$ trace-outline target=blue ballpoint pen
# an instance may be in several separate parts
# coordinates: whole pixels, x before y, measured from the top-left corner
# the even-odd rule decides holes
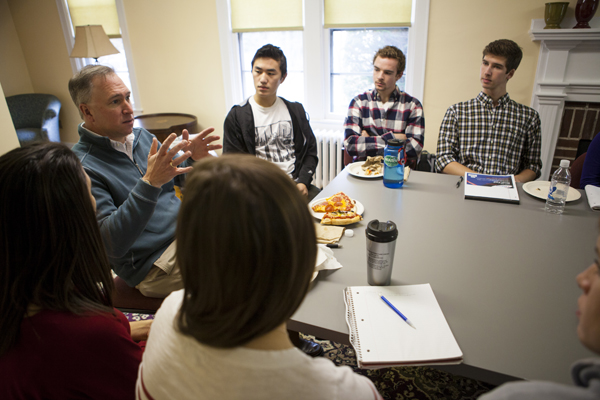
[[[400,312],[397,308],[382,295],[380,295],[381,299],[393,310],[408,324],[415,329],[417,329],[416,328],[407,317]]]

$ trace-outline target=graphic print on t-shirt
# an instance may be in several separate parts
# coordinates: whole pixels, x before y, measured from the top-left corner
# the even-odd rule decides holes
[[[293,125],[290,113],[286,105],[282,99],[277,97],[275,103],[269,107],[263,107],[257,104],[253,96],[248,100],[251,105],[255,129],[255,153],[257,157],[267,160],[275,164],[285,172],[288,176],[292,177],[295,167],[295,151]]]
[[[261,158],[274,162],[283,162],[290,161],[294,156],[294,150],[293,133],[291,121],[287,120],[283,120],[275,123],[264,126],[257,126],[255,129],[255,137],[256,155]]]

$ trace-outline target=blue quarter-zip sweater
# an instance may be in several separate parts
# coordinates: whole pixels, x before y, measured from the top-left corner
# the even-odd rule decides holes
[[[173,180],[158,188],[152,186],[141,180],[147,169],[147,158],[154,136],[142,128],[134,128],[133,161],[125,154],[114,149],[108,138],[91,134],[80,125],[78,131],[81,139],[72,149],[80,159],[92,183],[92,193],[96,200],[97,210],[97,219],[113,270],[132,287],[140,283],[146,276],[154,263],[174,240],[177,214],[180,206],[180,200],[176,197]],[[181,167],[191,164],[186,160]]]

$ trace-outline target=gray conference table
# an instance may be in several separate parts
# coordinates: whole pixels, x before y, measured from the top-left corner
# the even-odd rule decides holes
[[[317,197],[327,197],[340,191],[361,202],[365,206],[364,221],[351,226],[355,237],[342,237],[343,248],[334,249],[335,257],[344,267],[336,271],[321,271],[301,306],[287,324],[290,329],[343,343],[349,344],[342,291],[345,287],[367,285],[365,230],[367,222],[374,219],[391,220],[397,223],[399,231],[391,285],[430,283],[464,356],[462,365],[441,368],[451,372],[496,384],[518,378],[551,380],[565,383],[570,382],[569,368],[573,361],[594,355],[579,343],[576,333],[577,319],[575,313],[580,292],[575,281],[576,275],[592,263],[595,257],[594,249],[598,231],[598,214],[590,210],[583,190],[581,199],[567,204],[563,216],[544,213],[544,202],[525,193],[519,183],[520,205],[464,199],[464,187],[456,188],[458,177],[413,171],[403,189],[389,189],[384,187],[381,179],[371,180],[356,178],[344,170]]]

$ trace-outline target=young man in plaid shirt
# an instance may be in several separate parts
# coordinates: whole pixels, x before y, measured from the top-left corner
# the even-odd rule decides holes
[[[401,50],[393,46],[385,46],[376,52],[373,62],[373,77],[375,88],[357,96],[350,103],[345,124],[345,149],[355,161],[365,160],[367,156],[383,155],[383,150],[388,140],[396,138],[406,140],[406,150],[407,158],[415,164],[421,153],[424,141],[424,119],[422,106],[419,100],[402,91],[396,86],[396,82],[402,77],[405,67],[405,57]]]
[[[511,100],[506,89],[507,82],[512,78],[522,58],[522,51],[516,43],[510,40],[502,39],[489,44],[484,48],[480,76],[482,90],[476,98],[451,106],[447,111],[441,125],[438,139],[436,167],[439,172],[463,176],[465,172],[473,172],[489,174],[514,174],[516,182],[527,182],[540,177],[542,164],[540,157],[541,149],[541,125],[538,113],[533,109]]]

